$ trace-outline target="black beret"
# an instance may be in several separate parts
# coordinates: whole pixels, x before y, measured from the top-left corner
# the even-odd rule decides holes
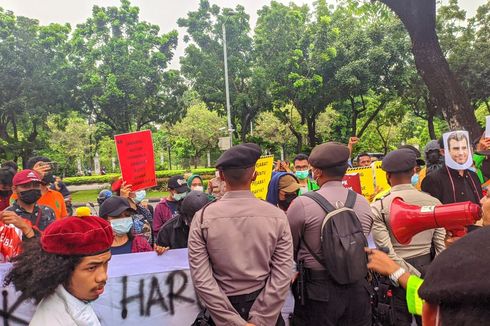
[[[432,304],[451,303],[481,304],[490,300],[490,227],[484,227],[469,233],[439,254],[430,265],[424,278],[424,282],[418,292],[421,298]]]
[[[416,158],[420,158],[421,157],[421,153],[420,152],[417,148],[412,145],[402,145],[397,149],[407,149],[411,150],[415,153],[416,157]]]
[[[257,144],[249,143],[239,145],[234,146],[229,149],[222,154],[217,161],[216,168],[221,170],[241,168],[248,168],[254,166],[261,155],[261,148]]]
[[[389,153],[383,158],[381,168],[385,171],[391,173],[404,172],[409,170],[415,167],[417,158],[415,153],[409,149],[405,148],[401,149],[395,150]]]
[[[328,142],[323,144],[317,145],[312,151],[309,157],[308,161],[313,167],[321,169],[333,167],[342,165],[347,164],[350,154],[348,147],[343,144],[335,142]]]

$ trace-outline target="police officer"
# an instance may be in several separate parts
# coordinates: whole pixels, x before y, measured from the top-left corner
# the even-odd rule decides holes
[[[225,180],[227,191],[220,200],[212,203],[197,212],[191,224],[188,244],[190,271],[196,291],[207,309],[216,325],[285,325],[280,313],[289,289],[292,271],[293,253],[290,229],[285,213],[267,202],[256,199],[250,190],[251,182],[256,178],[255,165],[260,156],[261,151],[259,146],[254,144],[243,144],[233,147],[221,155],[216,164],[221,179]]]
[[[304,304],[301,303],[297,294],[295,294],[294,325],[371,325],[371,308],[369,294],[367,290],[367,280],[348,285],[339,285],[329,278],[324,267],[309,251],[304,242],[306,242],[310,248],[317,256],[321,257],[321,243],[320,239],[321,227],[326,213],[313,199],[301,196],[294,200],[287,212],[292,234],[295,251],[295,258],[298,263],[304,261],[305,271],[306,292]],[[321,188],[317,192],[331,203],[342,207],[348,197],[348,191],[342,184],[342,180],[348,168],[348,162],[350,154],[349,149],[343,144],[329,142],[315,147],[311,153],[309,160],[312,170],[313,178]],[[372,221],[371,210],[367,200],[361,196],[357,196],[353,208],[361,223],[365,235],[369,234]],[[295,289],[298,285],[298,278],[295,284]]]
[[[390,228],[390,209],[393,199],[398,197],[408,204],[423,206],[441,205],[439,200],[425,193],[419,191],[410,183],[416,164],[416,156],[414,152],[408,149],[398,149],[387,154],[382,163],[382,168],[385,172],[391,189],[388,195],[372,204],[374,217],[372,231],[373,238],[377,246],[387,248],[392,259],[402,267],[389,277],[393,280],[393,290],[396,325],[412,325],[412,316],[408,311],[406,304],[406,291],[398,286],[396,279],[406,271],[419,276],[423,276],[425,270],[432,260],[431,247],[435,250],[435,254],[439,254],[445,247],[444,242],[445,230],[441,228],[423,231],[414,236],[409,245],[401,245],[395,240]],[[421,324],[419,319],[417,323]]]

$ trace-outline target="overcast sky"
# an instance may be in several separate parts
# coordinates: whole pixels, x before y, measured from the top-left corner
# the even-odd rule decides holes
[[[121,2],[118,0],[0,0],[0,7],[14,12],[15,14],[37,19],[44,25],[54,22],[61,23],[70,23],[73,28],[77,24],[85,21],[87,17],[91,16],[91,10],[93,5],[105,6],[116,6]],[[178,57],[183,56],[185,46],[182,40],[184,31],[179,29],[176,22],[178,18],[186,16],[187,12],[198,9],[199,0],[132,0],[131,3],[140,8],[140,19],[159,25],[163,33],[175,29],[179,30],[180,39],[178,48],[175,54],[173,65],[175,68],[178,64]],[[257,18],[256,12],[263,6],[268,4],[271,0],[210,0],[211,3],[221,6],[234,7],[238,4],[243,5],[251,16],[251,22],[254,26]],[[459,0],[460,6],[466,10],[469,16],[474,15],[476,8],[486,2],[486,0]],[[315,0],[277,0],[285,4],[292,2],[299,4],[307,4],[312,5]],[[335,3],[335,0],[329,0],[329,2]]]

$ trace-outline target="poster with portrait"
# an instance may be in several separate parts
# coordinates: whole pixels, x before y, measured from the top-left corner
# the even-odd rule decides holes
[[[469,133],[466,131],[451,131],[443,135],[445,158],[445,164],[450,168],[457,170],[463,170],[467,169],[471,167],[473,163],[471,147],[471,144],[469,140]]]

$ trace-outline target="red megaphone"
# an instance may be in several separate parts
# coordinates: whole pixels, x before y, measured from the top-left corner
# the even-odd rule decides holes
[[[452,232],[452,236],[463,236],[467,233],[465,226],[473,224],[481,218],[481,206],[468,201],[464,202],[443,205],[431,206],[420,206],[407,204],[400,198],[395,198],[391,204],[390,213],[390,225],[395,239],[401,244],[409,244],[413,236],[425,230],[443,227]]]

